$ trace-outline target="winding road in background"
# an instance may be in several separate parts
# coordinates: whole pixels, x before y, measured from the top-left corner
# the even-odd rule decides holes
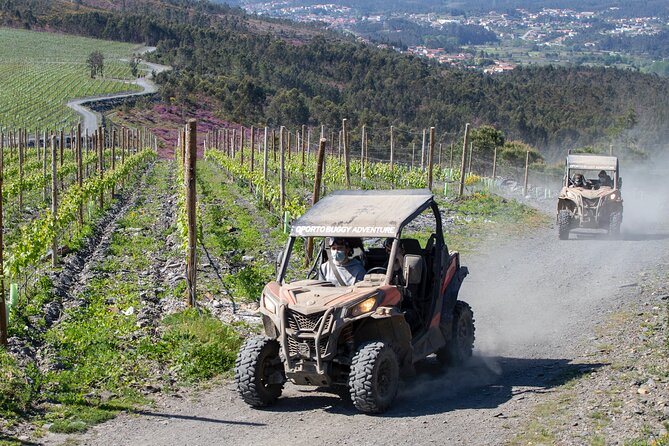
[[[128,92],[99,96],[73,99],[68,101],[66,105],[82,116],[82,132],[87,132],[91,134],[96,131],[99,125],[99,114],[85,106],[93,102],[106,100],[116,98],[122,98],[152,94],[156,92],[158,88],[152,79],[154,74],[158,74],[171,69],[171,67],[144,61],[139,62],[148,68],[141,68],[148,75],[126,83],[140,86],[143,90],[139,92]],[[140,53],[143,54],[150,52],[155,51],[156,47],[146,47],[141,49]]]

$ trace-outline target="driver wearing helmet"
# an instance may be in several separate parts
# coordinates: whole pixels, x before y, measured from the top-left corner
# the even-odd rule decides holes
[[[366,272],[362,262],[356,258],[352,258],[353,250],[350,240],[342,237],[327,237],[326,244],[329,249],[327,254],[328,260],[322,264],[319,269],[319,279],[330,282],[337,286],[350,286],[358,281],[363,280]]]
[[[574,187],[586,187],[586,183],[583,175],[578,173],[573,176],[573,178],[572,182]]]

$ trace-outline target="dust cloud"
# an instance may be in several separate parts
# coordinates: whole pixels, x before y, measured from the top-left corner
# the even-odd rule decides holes
[[[622,191],[624,210],[621,240],[613,240],[602,230],[574,230],[568,240],[559,240],[556,227],[529,231],[522,237],[506,240],[489,240],[479,252],[462,256],[462,264],[469,267],[470,274],[464,281],[459,298],[469,303],[474,311],[476,334],[474,357],[465,369],[438,374],[423,373],[403,391],[405,396],[418,395],[427,398],[435,392],[442,397],[450,395],[446,389],[485,387],[509,374],[509,364],[516,364],[512,368],[522,375],[524,367],[529,370],[537,365],[558,361],[566,367],[584,349],[597,349],[597,325],[622,308],[626,302],[638,297],[645,273],[667,257],[669,244],[669,156],[662,156],[643,166],[633,167],[621,160]]]
[[[627,166],[621,162],[621,175],[623,179],[623,186],[621,190],[624,201],[623,233],[627,238],[634,237],[652,236],[662,229],[669,216],[669,154],[662,154],[652,159],[650,163],[634,166]]]

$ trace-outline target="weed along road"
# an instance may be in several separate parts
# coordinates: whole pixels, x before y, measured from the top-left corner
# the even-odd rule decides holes
[[[588,361],[588,355],[595,348],[597,328],[627,304],[638,298],[645,274],[660,264],[669,262],[669,229],[665,215],[645,215],[635,212],[634,203],[630,200],[621,240],[610,240],[601,234],[573,233],[569,240],[559,240],[555,227],[544,227],[507,240],[489,240],[475,253],[464,255],[461,262],[471,270],[460,292],[461,298],[471,304],[476,322],[476,338],[474,356],[464,367],[442,371],[434,360],[421,365],[416,376],[404,381],[394,405],[383,415],[371,416],[357,412],[348,398],[332,393],[287,384],[283,396],[276,405],[260,410],[242,403],[231,380],[223,380],[211,387],[174,396],[160,397],[154,407],[136,414],[124,414],[75,438],[76,444],[95,445],[200,445],[223,444],[250,445],[311,445],[323,442],[338,444],[433,444],[494,445],[509,443],[526,427],[530,416],[561,384],[602,368],[604,364]],[[43,440],[50,445],[69,441],[66,435],[48,434]]]

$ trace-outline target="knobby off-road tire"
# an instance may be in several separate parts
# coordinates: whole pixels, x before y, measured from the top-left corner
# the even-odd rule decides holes
[[[238,392],[243,400],[248,404],[255,407],[261,407],[273,404],[281,394],[286,380],[283,364],[279,355],[279,344],[276,340],[263,336],[255,336],[246,340],[238,354],[235,366],[235,381]]]
[[[349,389],[352,401],[355,407],[362,412],[371,413],[382,413],[390,407],[396,395],[399,385],[399,365],[397,357],[393,349],[382,341],[364,343],[359,347],[353,358],[349,378]]]
[[[451,337],[446,346],[437,351],[437,358],[441,364],[452,366],[460,365],[472,356],[473,346],[475,338],[475,329],[472,309],[465,301],[456,301],[453,317],[453,321]]]
[[[622,212],[615,212],[610,215],[609,228],[609,237],[616,239],[620,237],[622,218]]]
[[[560,210],[557,217],[558,231],[559,239],[564,240],[568,239],[569,235],[569,231],[571,223],[571,213],[567,210]]]

